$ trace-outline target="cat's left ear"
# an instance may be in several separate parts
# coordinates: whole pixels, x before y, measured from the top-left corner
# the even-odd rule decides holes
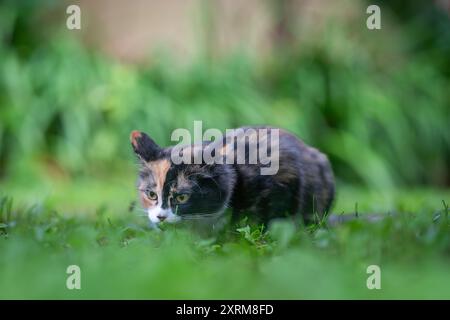
[[[160,156],[162,150],[148,135],[143,132],[137,131],[136,130],[131,132],[130,137],[131,144],[135,153],[143,160],[147,162],[155,160]]]

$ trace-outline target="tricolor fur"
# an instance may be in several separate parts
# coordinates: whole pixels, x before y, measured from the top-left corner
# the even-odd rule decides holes
[[[261,175],[262,164],[220,164],[203,162],[199,164],[174,164],[171,160],[172,147],[163,148],[159,146],[145,133],[133,130],[130,137],[132,146],[140,161],[138,189],[142,206],[146,211],[152,224],[156,225],[163,221],[172,223],[184,220],[196,220],[211,217],[220,217],[227,208],[231,208],[233,217],[237,219],[245,214],[266,222],[273,218],[300,214],[306,224],[312,222],[316,214],[319,218],[329,211],[333,200],[335,187],[333,173],[327,157],[316,149],[309,146],[290,133],[280,130],[277,148],[279,155],[279,168],[275,175]],[[181,152],[193,152],[196,148],[201,150],[211,143],[205,141],[203,144],[186,146]],[[224,156],[233,139],[224,137],[224,150],[220,151]],[[256,129],[247,127],[242,129]],[[274,128],[266,128],[270,131]]]

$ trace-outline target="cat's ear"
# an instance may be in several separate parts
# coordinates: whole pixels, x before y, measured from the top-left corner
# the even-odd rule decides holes
[[[139,158],[147,162],[155,160],[160,156],[162,150],[148,135],[143,132],[137,131],[136,130],[131,132],[130,137],[131,144],[135,153],[137,154]]]

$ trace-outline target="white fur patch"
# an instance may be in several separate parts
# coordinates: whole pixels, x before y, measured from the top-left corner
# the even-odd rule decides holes
[[[181,218],[173,213],[171,209],[170,208],[164,209],[161,208],[161,204],[157,206],[152,208],[149,208],[147,211],[148,217],[151,222],[152,223],[156,225],[162,222],[173,223],[178,222]],[[161,221],[160,217],[165,217],[165,219]]]

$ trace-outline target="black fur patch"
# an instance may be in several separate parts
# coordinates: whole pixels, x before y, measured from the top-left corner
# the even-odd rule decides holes
[[[280,130],[279,141],[279,168],[277,173],[273,175],[261,175],[260,168],[265,166],[259,163],[255,164],[225,164],[208,164],[204,162],[200,164],[171,164],[167,172],[162,189],[162,204],[163,208],[171,207],[173,212],[183,217],[191,215],[205,215],[223,212],[228,207],[232,207],[234,219],[240,218],[242,214],[249,214],[264,222],[276,217],[283,217],[300,213],[306,223],[312,222],[315,216],[321,217],[330,210],[334,197],[335,183],[332,169],[327,157],[316,149],[309,146],[290,133]],[[132,132],[131,139],[133,149],[147,164],[153,161],[163,159],[170,161],[170,148],[161,148],[149,137],[144,133]],[[144,162],[139,178],[139,185],[151,184],[151,173],[148,166]],[[184,203],[176,203],[176,197],[180,194],[189,194],[189,199]],[[248,161],[248,142],[246,142],[246,158]],[[242,129],[259,129],[264,127],[247,127]],[[210,143],[205,141],[200,148],[204,148]],[[270,133],[273,128],[266,127]],[[223,140],[230,142],[228,137]]]

